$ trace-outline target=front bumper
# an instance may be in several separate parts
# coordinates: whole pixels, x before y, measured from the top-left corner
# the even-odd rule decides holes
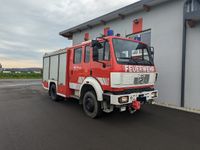
[[[111,106],[112,105],[116,105],[120,106],[123,105],[130,104],[134,101],[137,100],[141,101],[146,102],[150,101],[158,97],[158,92],[157,90],[153,90],[151,91],[147,91],[135,93],[125,94],[117,95],[109,93],[106,93],[103,95],[105,99],[106,100],[110,101]],[[127,97],[128,101],[127,99],[127,102],[121,102],[118,100],[122,98],[123,97]]]

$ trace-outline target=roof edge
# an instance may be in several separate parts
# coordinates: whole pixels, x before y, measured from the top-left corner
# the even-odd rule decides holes
[[[142,7],[145,6],[149,6],[147,5],[153,6],[166,1],[170,1],[168,0],[141,0],[134,3],[118,9],[114,11],[108,13],[98,17],[85,22],[70,28],[59,32],[59,36],[60,35],[69,39],[72,39],[73,33],[80,32],[93,27],[97,26],[101,24],[106,24],[106,23],[116,19],[122,18],[124,15],[124,17],[130,14],[135,12],[140,11],[145,8]],[[126,11],[129,10],[128,12]],[[151,4],[152,3],[154,4]]]

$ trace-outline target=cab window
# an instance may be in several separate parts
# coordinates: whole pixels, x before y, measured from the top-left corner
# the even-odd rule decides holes
[[[81,63],[82,59],[82,48],[77,48],[75,49],[74,50],[74,64],[78,64]]]
[[[90,61],[90,46],[86,46],[85,49],[85,57],[84,62],[87,63]]]
[[[103,42],[105,43],[100,43],[102,44],[102,48],[98,49],[98,60],[103,61],[104,60],[105,61],[109,61],[110,59],[110,46],[108,42]]]
[[[108,60],[106,61],[110,60],[110,46],[108,42],[105,43],[104,52],[104,60]]]

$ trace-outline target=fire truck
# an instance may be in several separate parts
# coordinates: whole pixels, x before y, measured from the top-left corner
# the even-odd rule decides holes
[[[140,109],[143,104],[148,103],[152,103],[158,96],[158,92],[154,87],[158,75],[154,63],[154,49],[143,43],[132,39],[115,36],[98,37],[94,40],[86,41],[80,44],[53,52],[44,54],[43,59],[43,78],[42,85],[48,92],[51,99],[57,101],[62,97],[66,99],[78,99],[80,104],[82,104],[85,114],[90,117],[95,118],[101,115],[102,112],[111,113],[116,107],[121,111],[127,110],[132,113]]]

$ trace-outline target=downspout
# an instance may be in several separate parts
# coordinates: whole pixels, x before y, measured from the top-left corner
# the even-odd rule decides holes
[[[185,95],[184,97],[185,93],[185,74],[186,58],[186,36],[187,28],[185,16],[186,5],[186,1],[184,4],[183,11],[183,30],[182,34],[183,32],[182,39],[182,64],[181,79],[181,107],[184,107],[185,103]]]

